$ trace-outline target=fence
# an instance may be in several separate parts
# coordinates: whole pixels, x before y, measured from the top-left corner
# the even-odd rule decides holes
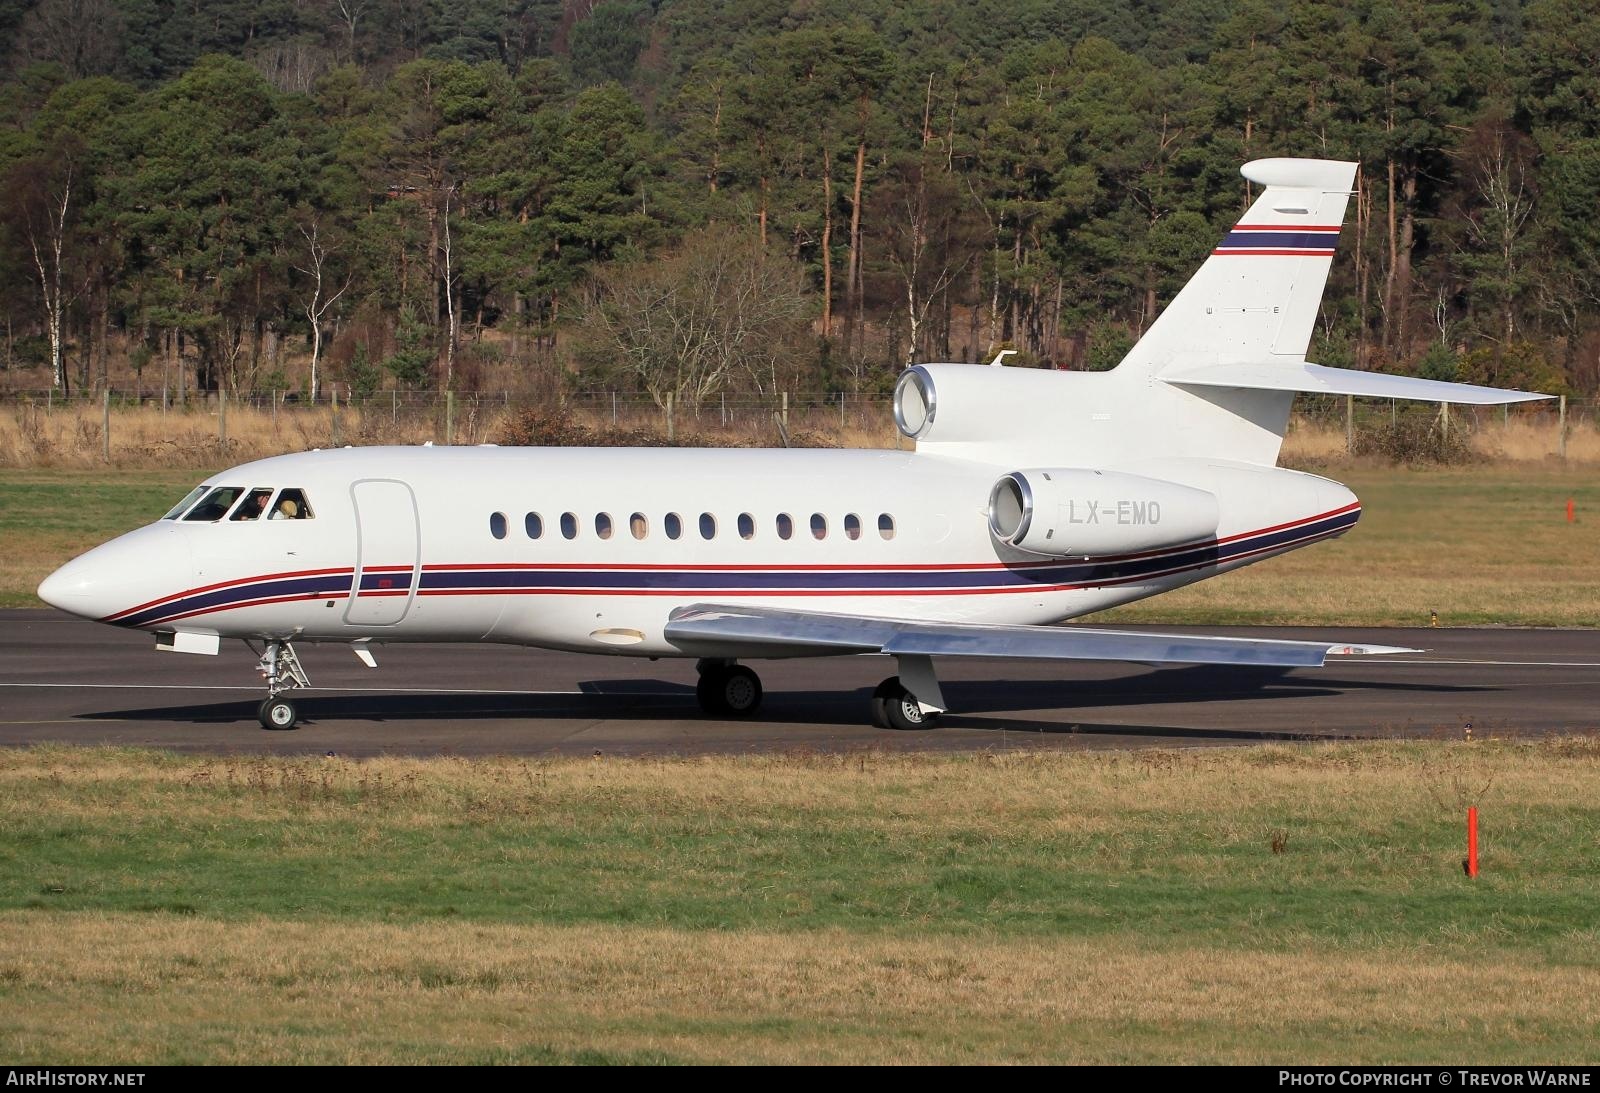
[[[1568,458],[1574,438],[1583,439],[1586,459],[1600,426],[1600,400],[1562,397],[1531,402],[1493,406],[1404,402],[1390,399],[1359,399],[1341,396],[1300,396],[1295,405],[1295,427],[1343,433],[1346,450],[1354,450],[1357,433],[1387,426],[1393,429],[1405,421],[1424,419],[1443,432],[1457,432],[1468,439],[1493,448],[1496,440],[1516,439],[1522,448],[1537,447],[1543,438],[1545,452],[1519,451],[1520,456],[1544,454]]]
[[[292,393],[210,394],[179,404],[160,391],[140,396],[114,391],[65,397],[52,391],[0,393],[0,460],[19,463],[65,459],[114,462],[118,456],[159,462],[173,455],[214,462],[219,454],[243,457],[303,448],[382,443],[479,444],[499,441],[511,416],[537,404],[512,392],[466,394],[388,391],[367,395],[332,394],[314,402]],[[1324,396],[1302,396],[1297,402],[1287,447],[1314,441],[1323,455],[1337,454],[1360,431],[1422,417],[1488,445],[1497,438],[1518,437],[1516,459],[1552,456],[1600,459],[1600,400],[1549,400],[1506,407],[1445,406]],[[827,443],[854,446],[893,446],[899,443],[886,395],[800,395],[781,392],[769,398],[719,396],[675,409],[673,419],[678,438],[703,437],[714,442]],[[590,389],[566,396],[564,412],[593,428],[666,435],[666,413],[646,396]]]
[[[219,454],[238,459],[298,449],[375,444],[476,444],[500,442],[511,419],[524,410],[549,406],[508,392],[467,394],[399,391],[351,397],[342,393],[311,402],[292,393],[208,394],[180,404],[158,392],[140,398],[113,390],[66,397],[49,390],[0,395],[0,462],[215,462]],[[888,398],[839,395],[804,397],[779,393],[775,398],[716,398],[675,410],[674,430],[679,443],[701,438],[711,443],[894,445],[896,441]],[[585,391],[564,398],[561,408],[567,417],[601,433],[611,430],[662,436],[670,432],[664,411],[647,398],[608,391]]]

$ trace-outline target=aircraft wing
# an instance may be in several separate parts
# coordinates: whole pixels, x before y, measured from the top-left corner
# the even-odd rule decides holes
[[[688,653],[704,656],[775,657],[871,653],[1035,659],[1056,659],[1297,667],[1322,665],[1327,655],[1402,653],[1422,651],[1396,647],[1127,631],[1070,626],[1026,626],[914,621],[746,606],[695,604],[673,610],[664,632],[667,639]]]

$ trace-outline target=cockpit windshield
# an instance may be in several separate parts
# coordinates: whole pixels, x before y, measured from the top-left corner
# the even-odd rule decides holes
[[[260,519],[268,510],[268,503],[273,492],[272,488],[256,488],[249,491],[244,501],[239,504],[230,517],[230,521],[250,521]]]
[[[233,505],[243,491],[243,487],[233,486],[215,488],[184,517],[184,521],[193,522],[209,521],[213,522],[221,519]]]
[[[220,487],[198,486],[162,518],[190,522],[219,522],[226,517],[228,523],[269,520],[303,520],[315,518],[303,488],[293,488],[224,486]]]
[[[163,520],[176,520],[197,500],[206,492],[207,487],[203,485],[195,487],[179,502],[162,517]]]

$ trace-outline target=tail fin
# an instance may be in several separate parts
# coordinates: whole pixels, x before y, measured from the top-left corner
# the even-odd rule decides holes
[[[1304,361],[1358,164],[1352,162],[1294,159],[1255,160],[1240,169],[1244,177],[1265,187],[1261,195],[1120,364],[1117,372],[1154,376],[1169,370],[1239,362]]]

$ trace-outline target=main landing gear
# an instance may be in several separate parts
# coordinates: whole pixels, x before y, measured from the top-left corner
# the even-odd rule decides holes
[[[296,706],[283,692],[309,686],[309,681],[291,644],[287,641],[270,641],[261,656],[258,666],[268,685],[268,696],[258,708],[258,718],[262,728],[270,730],[289,730],[295,727],[298,717]]]
[[[934,727],[941,711],[935,710],[924,710],[923,705],[901,682],[897,675],[884,680],[876,689],[870,701],[871,720],[876,727],[903,731],[928,729]]]
[[[902,730],[932,729],[946,707],[929,656],[902,656],[897,658],[901,674],[885,680],[877,687],[870,701],[871,722],[879,728]],[[703,712],[712,717],[750,717],[759,709],[763,693],[759,677],[749,668],[729,660],[703,659],[696,664],[700,675],[695,694]]]
[[[710,716],[749,717],[758,710],[764,694],[757,673],[746,667],[730,661],[706,659],[698,662],[699,680],[696,687],[696,697],[703,711]]]

